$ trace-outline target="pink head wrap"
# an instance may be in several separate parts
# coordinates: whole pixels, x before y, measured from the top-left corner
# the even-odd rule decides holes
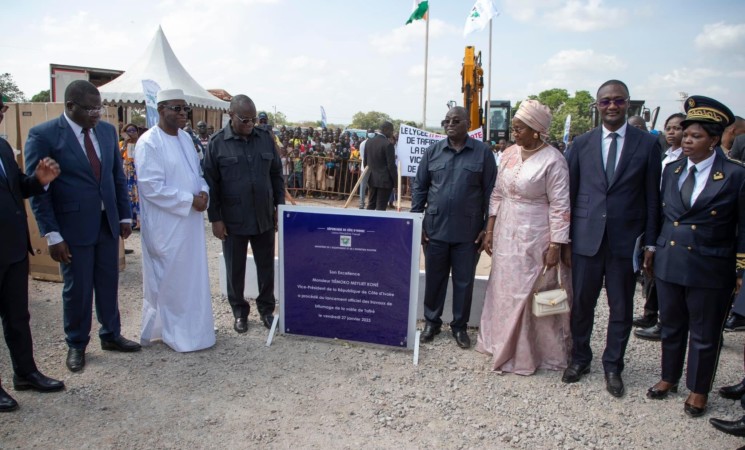
[[[536,100],[526,100],[521,102],[520,106],[514,117],[520,120],[540,135],[545,140],[548,136],[548,130],[550,126],[552,118],[551,112],[549,108]]]

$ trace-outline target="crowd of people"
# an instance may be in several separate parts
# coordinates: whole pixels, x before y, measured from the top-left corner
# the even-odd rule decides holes
[[[602,125],[574,139],[568,149],[547,141],[552,112],[536,100],[524,100],[512,120],[513,144],[502,140],[492,147],[467,135],[471,125],[464,107],[451,107],[441,124],[448,137],[432,145],[423,156],[411,186],[411,212],[423,213],[422,240],[425,258],[424,326],[420,341],[428,344],[440,333],[448,280],[452,276],[453,316],[449,328],[458,347],[471,348],[468,330],[476,265],[482,252],[491,257],[491,269],[475,350],[490,355],[493,370],[528,375],[542,369],[562,371],[563,383],[577,383],[592,369],[591,337],[600,290],[606,290],[610,316],[602,362],[607,392],[616,398],[624,395],[625,350],[634,324],[640,337],[662,341],[660,380],[647,390],[648,399],[662,399],[678,389],[687,363],[685,413],[694,418],[704,414],[714,381],[725,323],[745,319],[729,313],[745,272],[745,168],[737,159],[745,142],[743,122],[721,102],[697,95],[685,100],[685,114],[674,114],[665,121],[665,143],[628,118],[629,89],[621,80],[610,80],[598,88],[596,105]],[[64,333],[68,348],[66,366],[74,373],[84,369],[95,301],[102,350],[136,352],[158,339],[180,353],[213,347],[215,338],[203,219],[206,211],[214,236],[222,241],[235,332],[246,333],[251,305],[244,297],[247,247],[250,243],[256,263],[259,293],[255,303],[263,327],[274,325],[274,253],[278,206],[285,202],[285,192],[349,194],[358,181],[367,188],[367,209],[386,210],[396,179],[393,124],[386,122],[363,136],[339,130],[282,127],[276,135],[248,96],[236,95],[230,104],[228,125],[212,134],[205,122],[197,122],[196,133],[187,128],[188,105],[181,89],[165,89],[157,94],[158,125],[148,131],[126,123],[119,137],[114,126],[101,121],[102,101],[97,88],[86,81],[74,81],[66,90],[63,116],[31,129],[25,148],[26,176],[15,166],[9,145],[0,139],[0,181],[11,187],[12,195],[3,194],[0,311],[13,366],[15,389],[62,390],[65,383],[44,376],[34,364],[28,314],[28,233],[21,198],[33,196],[30,204],[53,259],[61,264]],[[118,240],[128,238],[134,229],[141,230],[144,292],[140,344],[122,337],[118,305]],[[561,289],[570,312],[537,316],[532,308],[538,293]],[[644,315],[633,318],[633,299],[639,271],[644,276]],[[710,419],[715,428],[745,436],[745,416],[737,421]],[[744,382],[719,390],[725,398],[744,398]],[[0,411],[14,410],[18,404],[0,386]]]

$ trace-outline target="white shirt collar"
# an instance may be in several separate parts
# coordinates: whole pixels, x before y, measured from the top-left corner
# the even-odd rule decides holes
[[[692,163],[690,159],[687,160],[686,171],[690,170],[691,166],[695,165],[698,173],[701,173],[708,169],[713,165],[714,159],[716,155],[716,151],[714,151],[711,156],[702,161],[696,164]]]
[[[617,133],[619,138],[624,138],[626,133],[627,127],[627,123],[624,123],[619,129],[614,132]],[[603,139],[607,138],[611,132],[612,131],[608,130],[603,124],[602,130],[603,134],[602,135]]]
[[[69,118],[66,112],[62,113],[70,126],[76,137],[82,134],[83,132],[83,127],[82,127],[73,121]]]
[[[677,149],[672,149],[672,147],[667,150],[666,149],[665,155],[668,157],[679,158],[682,152],[682,147],[678,147]]]

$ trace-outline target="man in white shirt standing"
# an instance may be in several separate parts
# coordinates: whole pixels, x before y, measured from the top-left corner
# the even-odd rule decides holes
[[[186,121],[190,108],[181,89],[160,90],[157,96],[159,124],[147,131],[138,141],[135,151],[135,156],[141,212],[141,233],[143,260],[143,297],[141,343],[148,345],[159,339],[177,352],[195,351],[210,347],[215,343],[214,323],[209,282],[203,212],[207,209],[209,198],[207,184],[203,178],[199,161],[188,134],[181,129]]]

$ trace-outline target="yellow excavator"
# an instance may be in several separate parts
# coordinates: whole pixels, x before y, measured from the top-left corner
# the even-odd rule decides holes
[[[476,53],[474,46],[467,46],[465,49],[465,54],[461,73],[462,81],[463,105],[467,112],[471,124],[470,131],[482,128],[483,124],[484,111],[481,106],[482,102],[482,93],[484,85],[483,72],[481,58],[481,52]]]

